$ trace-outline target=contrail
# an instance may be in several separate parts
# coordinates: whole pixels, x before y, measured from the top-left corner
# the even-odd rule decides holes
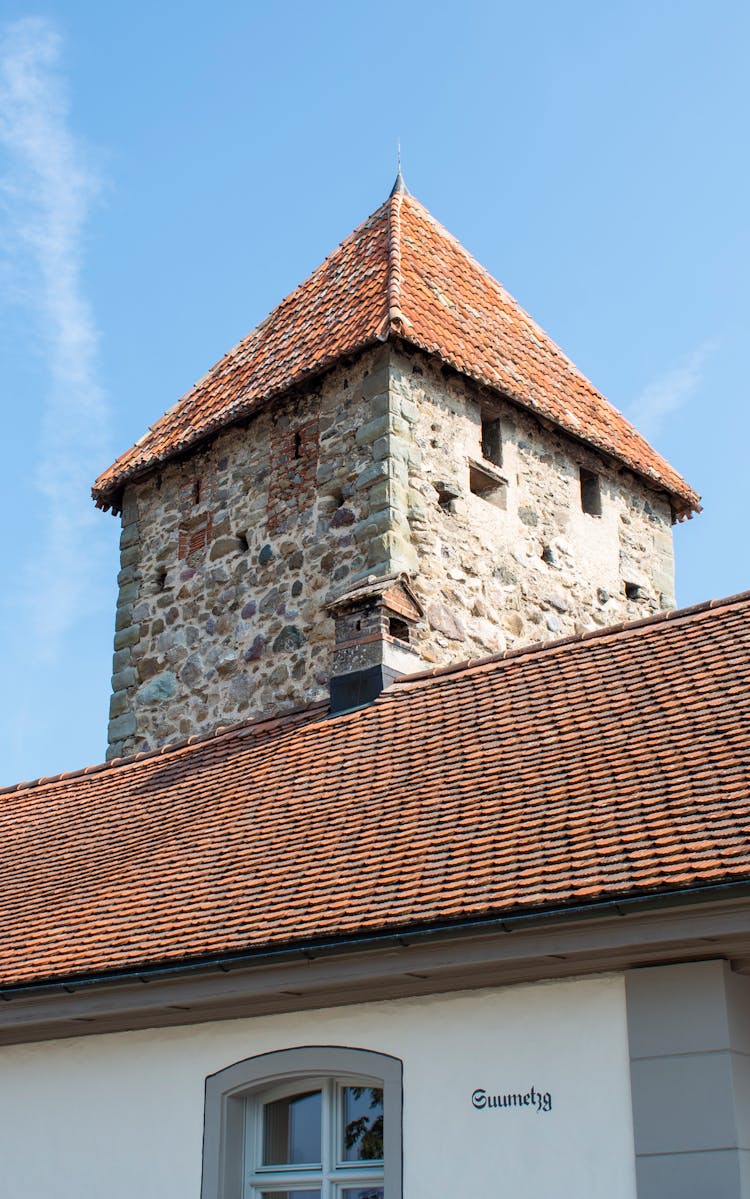
[[[33,479],[44,511],[39,535],[20,570],[16,592],[7,599],[20,608],[32,659],[46,663],[58,657],[66,635],[98,592],[96,561],[102,530],[92,528],[95,516],[89,497],[89,483],[108,459],[109,408],[97,377],[97,330],[80,278],[86,222],[101,187],[95,171],[87,164],[85,148],[71,131],[67,88],[61,69],[62,40],[53,22],[34,16],[0,26],[0,215],[6,272],[25,281],[19,295],[31,317],[30,346],[44,362],[47,381],[38,414],[39,438],[33,454]]]

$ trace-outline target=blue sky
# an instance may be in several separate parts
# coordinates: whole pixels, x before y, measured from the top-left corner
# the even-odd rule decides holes
[[[89,483],[383,200],[392,183],[399,138],[408,186],[541,323],[599,388],[640,427],[704,497],[705,513],[675,531],[680,605],[750,588],[744,494],[750,426],[746,399],[749,253],[747,135],[750,8],[742,2],[556,3],[325,2],[102,5],[64,0],[54,6],[0,3],[0,339],[4,401],[0,519],[4,543],[0,633],[4,672],[0,782],[11,782],[101,761],[105,748],[115,593],[117,522],[89,503]]]

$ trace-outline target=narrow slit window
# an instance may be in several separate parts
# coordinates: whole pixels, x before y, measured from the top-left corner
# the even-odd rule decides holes
[[[481,441],[482,455],[485,460],[498,467],[502,465],[502,440],[501,427],[499,419],[483,413],[481,417]]]
[[[296,460],[300,459],[301,455],[302,441],[300,432],[298,431],[294,433],[293,444],[293,458]]]
[[[582,511],[593,516],[601,516],[602,512],[601,491],[600,480],[598,475],[584,468],[580,468],[580,483],[581,505]]]

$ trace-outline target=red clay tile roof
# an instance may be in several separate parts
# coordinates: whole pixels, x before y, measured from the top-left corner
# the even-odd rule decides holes
[[[557,643],[520,650],[488,662],[397,683],[366,709],[331,719],[320,708],[221,734],[196,744],[0,794],[0,985],[6,986],[410,928],[750,879],[750,688],[750,592],[744,596]]]
[[[426,351],[466,375],[501,392],[580,439],[609,454],[669,494],[677,517],[699,509],[699,496],[590,383],[498,282],[407,192],[398,190],[327,258],[318,269],[215,366],[130,449],[96,480],[92,493],[99,507],[117,507],[119,493],[125,481],[168,459],[348,355],[393,337]]]

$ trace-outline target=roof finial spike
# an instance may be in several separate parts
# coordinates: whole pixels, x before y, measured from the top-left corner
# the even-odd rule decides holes
[[[401,194],[409,194],[403,178],[401,159],[401,145],[400,140],[397,143],[397,176],[390,195]]]

